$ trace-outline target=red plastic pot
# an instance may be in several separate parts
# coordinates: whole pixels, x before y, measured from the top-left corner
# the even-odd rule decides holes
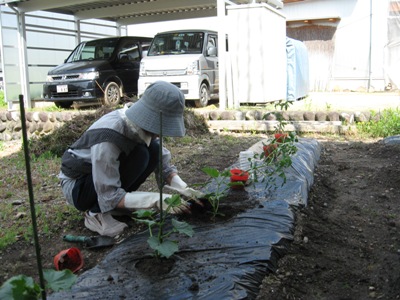
[[[243,185],[231,185],[231,188],[234,189],[243,189],[249,177],[249,173],[246,171],[239,169],[231,169],[230,171],[231,175],[230,180],[232,182],[242,182]]]
[[[276,133],[275,135],[274,133],[275,140],[279,143],[283,143],[288,136],[288,134],[286,133]]]
[[[60,270],[68,269],[70,270],[74,273],[81,269],[82,268],[84,263],[82,255],[79,249],[74,247],[65,250],[63,250],[54,257],[54,264],[57,271],[62,271]]]

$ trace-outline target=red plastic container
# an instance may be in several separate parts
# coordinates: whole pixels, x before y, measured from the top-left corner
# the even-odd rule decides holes
[[[234,189],[243,189],[249,177],[249,173],[246,171],[239,169],[231,169],[230,171],[231,175],[230,180],[232,182],[241,182],[244,184],[242,185],[232,185],[231,188]]]
[[[81,252],[78,248],[73,247],[65,250],[63,250],[54,257],[54,264],[57,271],[62,271],[60,270],[68,269],[72,271],[74,273],[76,272],[82,268],[84,263],[83,258]]]

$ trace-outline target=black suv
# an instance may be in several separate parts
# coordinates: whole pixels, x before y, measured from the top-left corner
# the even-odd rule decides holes
[[[147,37],[133,37],[126,36],[122,37],[116,37],[93,40],[80,43],[71,53],[63,64],[56,67],[48,72],[47,80],[43,87],[43,96],[45,100],[54,102],[58,107],[67,108],[73,104],[73,101],[86,102],[100,101],[104,105],[114,106],[120,103],[121,98],[124,94],[129,97],[137,95],[137,83],[139,76],[140,61],[145,53],[146,53],[152,39]]]

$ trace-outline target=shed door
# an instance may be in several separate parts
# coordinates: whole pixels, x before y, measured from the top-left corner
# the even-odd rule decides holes
[[[307,47],[309,59],[309,75],[310,91],[327,91],[329,87],[329,82],[332,77],[333,60],[335,47],[334,39],[334,35],[336,31],[336,27],[332,26],[310,25],[305,26],[295,27],[287,27],[287,36],[294,39],[302,41]]]

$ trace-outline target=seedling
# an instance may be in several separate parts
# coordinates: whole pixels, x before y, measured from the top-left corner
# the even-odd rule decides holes
[[[263,146],[263,152],[255,154],[253,158],[249,158],[250,166],[249,170],[242,170],[252,179],[253,183],[260,182],[265,183],[265,189],[277,188],[276,181],[276,175],[282,179],[282,185],[286,184],[286,177],[285,170],[292,165],[292,161],[291,156],[297,152],[297,147],[294,145],[298,138],[294,132],[288,133],[284,133],[284,129],[287,124],[281,114],[278,114],[278,123],[275,128],[275,133],[274,137],[269,144]],[[213,219],[220,213],[218,211],[221,199],[225,197],[230,187],[237,185],[244,185],[242,181],[230,182],[227,180],[231,175],[230,171],[226,170],[221,172],[213,168],[206,167],[201,170],[211,177],[210,181],[206,182],[204,186],[212,182],[215,186],[215,191],[205,195],[212,208]],[[291,101],[279,101],[275,106],[275,108],[279,107],[283,110],[287,110],[292,103]]]
[[[172,209],[181,205],[181,199],[179,195],[173,195],[173,196],[164,200],[167,207],[163,214],[158,215],[156,211],[152,210],[139,210],[132,213],[136,216],[135,220],[148,226],[149,236],[147,242],[154,251],[154,255],[158,258],[163,257],[168,258],[170,257],[179,250],[178,242],[174,240],[170,239],[171,234],[178,233],[186,235],[190,237],[194,235],[194,231],[190,224],[176,220],[175,218],[171,218],[171,222],[172,228],[166,231],[165,230],[170,212]]]
[[[263,146],[263,152],[254,156],[250,161],[251,165],[249,172],[252,176],[254,182],[258,182],[258,178],[262,177],[261,181],[266,183],[265,189],[276,188],[276,174],[283,179],[282,185],[286,184],[286,178],[285,169],[291,166],[292,162],[291,156],[297,152],[295,144],[298,140],[295,132],[286,133],[285,129],[287,122],[280,113],[277,116],[278,123],[275,127],[274,133],[274,137],[269,144]],[[280,101],[275,104],[275,108],[279,107],[282,110],[287,110],[292,103],[292,101],[285,100],[287,101]]]
[[[206,199],[207,199],[211,206],[212,217],[215,221],[216,215],[224,215],[219,212],[219,208],[220,202],[227,194],[230,188],[236,186],[243,186],[243,181],[229,182],[229,178],[230,178],[232,174],[229,170],[225,170],[221,172],[214,168],[206,167],[201,170],[205,173],[210,176],[210,180],[203,185],[206,185],[212,182],[215,186],[215,190],[212,192],[205,195]]]
[[[162,198],[162,191],[164,184],[163,176],[162,172],[163,168],[163,145],[162,110],[160,113],[159,154],[159,173],[158,175],[160,179],[159,184],[160,201],[159,202],[160,212],[158,216],[155,211],[149,210],[139,210],[133,213],[137,216],[134,219],[148,226],[149,236],[147,242],[154,251],[155,258],[163,257],[168,258],[170,257],[179,250],[178,242],[169,238],[172,233],[179,233],[184,234],[190,237],[193,236],[194,232],[193,228],[186,222],[181,222],[173,218],[171,220],[172,228],[165,231],[165,226],[171,210],[182,205],[182,201],[180,195],[174,195],[164,200]],[[168,205],[166,209],[163,208],[164,204]]]
[[[279,141],[279,138],[272,139],[271,143],[263,147],[264,151],[260,154],[255,154],[254,158],[251,162],[249,173],[253,175],[254,181],[258,183],[258,177],[262,177],[261,181],[266,184],[265,189],[277,188],[276,183],[276,175],[283,179],[281,187],[286,183],[286,175],[285,170],[292,165],[292,156],[297,152],[297,148],[295,144],[297,141],[297,136],[293,133],[289,133],[283,140]],[[268,152],[265,150],[268,149]]]

